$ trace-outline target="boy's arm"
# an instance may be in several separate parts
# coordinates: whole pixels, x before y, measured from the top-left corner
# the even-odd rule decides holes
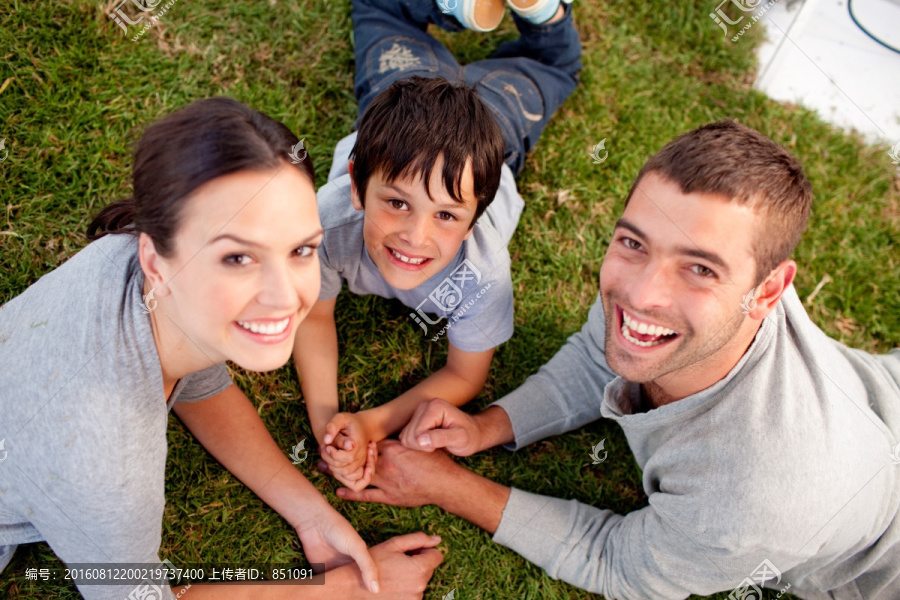
[[[455,406],[460,406],[471,400],[481,391],[488,376],[494,348],[481,352],[467,352],[459,349],[450,342],[447,364],[436,371],[418,384],[388,403],[360,412],[359,416],[371,440],[379,441],[399,430],[408,422],[419,404],[438,397]]]
[[[294,343],[293,358],[301,384],[301,388],[306,404],[312,429],[318,443],[322,446],[325,433],[325,426],[339,411],[337,384],[338,351],[336,327],[334,317],[336,298],[316,302],[305,319],[299,325]]]

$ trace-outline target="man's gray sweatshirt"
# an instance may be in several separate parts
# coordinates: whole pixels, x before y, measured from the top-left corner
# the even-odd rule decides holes
[[[900,348],[880,357],[851,349],[830,338],[810,321],[793,287],[789,288],[760,328],[751,346],[726,377],[707,389],[667,405],[641,412],[639,386],[614,375],[604,358],[604,311],[598,297],[585,324],[536,375],[496,403],[509,414],[515,435],[514,449],[582,426],[603,416],[619,422],[643,475],[642,484],[650,504],[625,516],[573,500],[545,497],[513,489],[493,539],[545,569],[550,576],[613,599],[673,599],[736,589],[749,591],[764,560],[782,574],[778,579],[771,570],[765,586],[782,589],[790,582],[790,592],[804,599],[900,600],[900,523],[896,518],[900,502],[900,447],[894,450],[900,438]]]

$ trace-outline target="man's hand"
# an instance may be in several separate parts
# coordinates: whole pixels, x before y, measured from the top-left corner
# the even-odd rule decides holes
[[[342,483],[355,490],[365,489],[370,483],[374,470],[377,453],[362,420],[357,414],[339,413],[326,425],[323,441],[322,457],[331,473]]]
[[[381,593],[375,596],[368,593],[359,578],[359,572],[354,565],[347,565],[328,574],[329,581],[339,581],[350,572],[354,573],[358,584],[356,588],[332,597],[351,599],[385,598],[392,600],[421,600],[427,584],[431,578],[434,570],[443,560],[443,554],[434,548],[442,539],[437,536],[429,536],[421,532],[394,537],[371,548],[371,553],[381,573]]]
[[[429,452],[442,448],[457,456],[468,456],[482,449],[482,435],[477,421],[472,417],[451,404],[439,398],[419,404],[409,422],[400,434],[399,439],[407,448]]]
[[[491,533],[496,531],[510,494],[510,489],[471,472],[459,465],[443,450],[427,453],[409,449],[395,440],[385,440],[377,445],[380,452],[378,472],[373,476],[371,488],[356,491],[340,487],[336,493],[345,500],[385,503],[398,506],[411,507],[434,504],[473,523]]]
[[[379,453],[379,468],[371,480],[372,488],[357,490],[342,488],[337,489],[338,496],[348,500],[383,503],[397,506],[416,507],[428,504],[440,504],[445,495],[453,491],[452,477],[454,473],[464,469],[458,465],[443,451],[424,453],[408,449],[395,440],[384,440],[378,445]]]

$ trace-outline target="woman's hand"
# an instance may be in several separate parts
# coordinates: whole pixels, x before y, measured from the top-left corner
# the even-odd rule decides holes
[[[307,559],[311,563],[323,563],[326,571],[355,560],[361,574],[364,587],[377,594],[379,590],[379,570],[365,543],[348,521],[323,499],[311,512],[304,522],[295,526]]]

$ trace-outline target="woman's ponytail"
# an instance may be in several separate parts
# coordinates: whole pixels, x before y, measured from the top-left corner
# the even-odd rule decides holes
[[[134,221],[135,205],[133,197],[112,203],[104,208],[92,221],[87,228],[87,237],[92,241],[100,238],[108,234],[129,233],[134,231]]]

